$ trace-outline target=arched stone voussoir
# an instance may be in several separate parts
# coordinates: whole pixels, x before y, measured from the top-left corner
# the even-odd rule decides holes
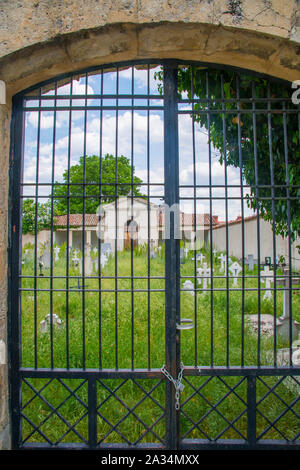
[[[193,24],[165,22],[156,24],[115,24],[58,36],[48,41],[30,46],[3,57],[0,61],[0,79],[6,82],[8,99],[12,95],[33,85],[66,73],[98,65],[150,58],[159,59],[173,58],[188,61],[199,61],[207,63],[216,63],[243,68],[292,81],[300,78],[300,45],[287,39],[227,26],[197,23]]]

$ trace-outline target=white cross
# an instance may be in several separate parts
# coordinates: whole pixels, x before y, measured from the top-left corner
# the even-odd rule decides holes
[[[199,263],[202,264],[204,259],[206,259],[205,255],[204,255],[201,253],[199,253],[198,255],[197,253],[196,260],[201,262]],[[204,267],[205,262],[203,265]]]
[[[207,288],[208,282],[210,285],[211,268],[209,268],[207,267],[207,263],[203,263],[203,268],[199,268],[197,269],[199,277],[198,280],[198,284],[201,284],[201,277],[203,281],[203,290],[206,290]]]
[[[221,255],[217,258],[220,259],[221,263],[220,271],[225,271],[226,276],[227,274],[227,255],[224,255],[222,252]],[[228,259],[228,264],[232,263],[231,262],[231,260],[229,257]]]
[[[54,249],[55,257],[55,261],[58,261],[59,259],[59,255],[58,257],[60,250],[60,249],[57,245]]]
[[[272,294],[270,289],[273,276],[273,271],[271,271],[269,270],[269,266],[264,266],[264,270],[260,273],[263,278],[265,278],[261,281],[265,283],[266,290],[263,298],[266,299],[272,299]]]
[[[222,253],[221,254],[218,258],[219,260],[220,258],[221,264],[220,270],[223,271],[224,269],[227,256]]]
[[[194,285],[190,280],[186,280],[183,285],[183,289],[188,291],[189,294],[193,296],[194,296]]]
[[[234,262],[229,268],[230,272],[231,271],[233,278],[233,284],[236,285],[237,285],[237,279],[239,274],[242,270],[242,267],[238,264],[240,263]]]

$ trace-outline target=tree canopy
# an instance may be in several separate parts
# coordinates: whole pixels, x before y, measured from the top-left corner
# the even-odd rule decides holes
[[[83,208],[86,214],[91,214],[95,213],[99,205],[101,190],[101,203],[106,203],[114,200],[116,197],[128,195],[131,190],[131,182],[134,196],[140,196],[139,186],[143,181],[134,175],[135,170],[128,158],[122,155],[115,158],[112,154],[107,154],[101,159],[98,155],[85,156],[80,157],[79,163],[70,167],[70,171],[66,170],[63,175],[63,185],[56,183],[54,187],[54,201],[55,215],[62,215],[68,213],[83,213]],[[69,197],[69,209],[68,206],[68,195]]]
[[[292,240],[298,232],[300,236],[300,188],[300,157],[299,124],[297,113],[284,113],[284,110],[297,109],[291,100],[291,88],[285,86],[281,83],[228,70],[216,70],[191,66],[178,69],[178,89],[179,97],[186,97],[190,100],[199,98],[203,101],[194,103],[194,110],[204,113],[194,114],[195,121],[209,132],[212,146],[219,151],[221,164],[241,169],[243,179],[250,190],[247,201],[248,206],[259,213],[262,218],[270,222],[274,221],[276,233],[286,237],[289,233]],[[161,70],[156,76],[158,87],[162,90],[163,75]],[[272,111],[268,119],[268,105]],[[241,110],[238,114],[238,104]],[[256,113],[250,112],[255,108]],[[207,113],[210,109],[209,120]],[[271,99],[268,104],[266,98]]]
[[[25,234],[29,233],[33,234],[35,233],[36,225],[37,223],[37,231],[45,229],[49,229],[51,226],[51,211],[50,200],[43,204],[39,203],[37,207],[33,199],[24,199],[22,206],[22,233]]]

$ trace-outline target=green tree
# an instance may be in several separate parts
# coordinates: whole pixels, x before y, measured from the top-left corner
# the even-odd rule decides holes
[[[55,215],[62,215],[68,213],[68,195],[69,197],[69,213],[82,213],[84,208],[85,213],[91,214],[95,213],[99,204],[99,195],[101,189],[101,203],[113,201],[115,197],[128,195],[131,189],[131,181],[133,184],[133,194],[140,197],[139,186],[142,182],[137,176],[134,176],[134,167],[131,166],[128,158],[122,155],[116,158],[113,155],[107,154],[101,159],[96,155],[81,157],[79,163],[70,167],[70,171],[66,170],[63,175],[63,185],[56,183],[54,187],[54,201]],[[101,187],[98,183],[101,182]]]
[[[22,233],[25,234],[29,233],[34,234],[36,230],[40,231],[44,229],[49,229],[51,226],[51,211],[50,200],[43,204],[39,203],[36,209],[36,203],[31,199],[24,199],[22,207]]]
[[[276,233],[294,238],[296,233],[300,234],[300,163],[299,121],[296,113],[284,115],[283,110],[298,110],[291,101],[291,87],[285,86],[281,83],[227,70],[217,70],[189,66],[178,69],[178,96],[203,100],[194,103],[194,110],[204,113],[194,115],[195,122],[210,132],[212,146],[219,151],[221,164],[241,169],[243,179],[250,188],[247,203],[249,207],[258,212],[262,218],[270,222],[274,221]],[[163,75],[161,71],[156,74],[158,88],[162,91]],[[270,108],[277,111],[270,113],[270,122],[266,112],[268,104],[266,98],[271,98]],[[256,111],[254,121],[252,112],[247,112],[254,104]],[[240,119],[237,107],[237,101],[240,106]],[[210,122],[207,115],[208,106],[210,111]],[[258,101],[253,101],[253,96]],[[285,98],[284,103],[280,98]]]

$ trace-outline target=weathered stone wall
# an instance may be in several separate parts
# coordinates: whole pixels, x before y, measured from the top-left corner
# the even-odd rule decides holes
[[[144,58],[176,58],[234,65],[290,80],[300,79],[300,20],[299,1],[293,0],[1,0],[0,5],[0,79],[6,82],[6,105],[0,104],[0,324],[0,449],[9,445],[7,440],[9,427],[7,363],[7,259],[9,133],[11,100],[13,94],[32,85],[65,72],[77,70],[93,65]]]

